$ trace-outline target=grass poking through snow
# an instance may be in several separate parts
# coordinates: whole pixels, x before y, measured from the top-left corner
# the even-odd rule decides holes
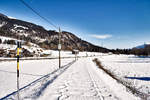
[[[96,58],[92,61],[96,63],[96,65],[108,75],[112,78],[114,79],[119,83],[125,86],[127,90],[131,91],[131,93],[137,96],[138,96],[143,100],[147,100],[148,95],[139,91],[134,87],[131,86],[131,83],[128,82],[117,77],[114,73],[109,70],[108,70],[105,68],[104,67],[101,63],[101,62]]]

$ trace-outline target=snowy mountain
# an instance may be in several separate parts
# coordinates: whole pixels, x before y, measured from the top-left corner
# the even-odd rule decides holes
[[[18,38],[27,42],[30,42],[36,44],[42,48],[51,49],[56,50],[57,49],[58,41],[58,32],[57,32],[54,30],[47,30],[45,29],[41,26],[28,22],[16,19],[14,19],[10,18],[3,14],[0,14],[0,36],[10,37],[13,38],[18,39]],[[63,31],[61,35],[62,49],[65,50],[70,50],[77,49],[81,51],[89,51],[102,52],[106,52],[110,51],[108,49],[97,46],[94,45],[79,38],[73,34],[69,32]]]
[[[7,16],[1,13],[0,12],[0,17],[9,18]]]
[[[140,45],[133,48],[142,49],[143,49],[148,45],[150,44],[142,44],[144,45]]]

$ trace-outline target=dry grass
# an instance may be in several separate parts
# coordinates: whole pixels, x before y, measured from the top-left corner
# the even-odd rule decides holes
[[[96,63],[96,65],[108,75],[114,79],[119,83],[125,86],[127,90],[131,92],[133,94],[140,97],[142,100],[147,100],[147,96],[149,95],[143,93],[139,91],[134,87],[132,87],[130,83],[126,82],[126,81],[119,78],[114,74],[112,74],[114,73],[110,71],[105,68],[104,67],[101,63],[97,58],[96,58],[92,61]]]

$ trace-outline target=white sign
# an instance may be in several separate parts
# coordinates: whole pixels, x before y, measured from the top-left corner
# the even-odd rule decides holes
[[[61,44],[58,44],[58,48],[60,51],[61,47]]]

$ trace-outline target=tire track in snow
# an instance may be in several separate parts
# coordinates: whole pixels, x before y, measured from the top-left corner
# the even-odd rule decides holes
[[[95,67],[90,64],[93,63],[91,59],[89,62],[89,59],[85,58],[82,59],[80,59],[74,64],[65,71],[60,77],[56,79],[56,81],[52,83],[38,100],[75,100],[118,100],[118,99],[112,92],[109,88],[109,87],[105,85],[103,81],[99,79],[98,75],[94,72],[92,68],[89,67]]]
[[[104,98],[99,91],[99,88],[95,80],[94,79],[92,74],[90,73],[88,68],[86,66],[85,69],[86,69],[91,80],[93,84],[93,86],[95,89],[99,98],[101,99],[99,100],[104,100]]]
[[[113,100],[119,100],[119,98],[115,96],[109,88],[109,87],[105,85],[105,83],[101,80],[100,79],[97,74],[96,74],[92,68],[88,68],[91,67],[95,67],[93,66],[88,66],[88,64],[85,68],[87,71],[89,75],[89,76],[91,79],[93,83],[93,85],[95,89],[97,92],[97,94],[100,99],[101,100],[108,100],[106,99]],[[107,92],[106,94],[104,93]]]

